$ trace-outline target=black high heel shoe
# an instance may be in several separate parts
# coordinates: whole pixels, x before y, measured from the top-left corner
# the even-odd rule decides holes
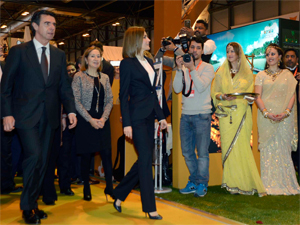
[[[91,201],[92,199],[90,187],[90,185],[88,184],[86,185],[85,183],[83,191],[84,197],[83,199],[86,201]]]
[[[151,216],[149,212],[144,214],[146,215],[145,216],[146,218],[148,213],[149,219],[158,220],[162,220],[163,217],[162,216],[158,214],[157,216]]]
[[[121,206],[117,206],[116,203],[117,199],[116,198],[113,204],[114,208],[119,212],[121,213],[122,211]]]
[[[91,195],[84,195],[84,198],[82,198],[86,201],[91,201],[92,199]]]
[[[108,191],[107,190],[105,187],[104,192],[105,196],[106,194],[106,202],[108,202],[108,196],[107,198],[108,194],[112,199],[115,199],[115,196],[111,193]]]

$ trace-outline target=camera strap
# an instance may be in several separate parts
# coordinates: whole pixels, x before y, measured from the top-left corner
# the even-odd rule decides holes
[[[183,86],[182,93],[185,97],[189,97],[191,94],[193,90],[193,81],[191,77],[190,70],[189,71],[189,77],[191,81],[189,91],[188,89],[188,93],[185,93],[186,89],[186,86],[184,74],[183,69],[182,71],[183,75],[182,80]],[[199,68],[202,63],[202,59],[196,68],[196,70],[197,72]],[[193,94],[194,96],[194,93]]]
[[[184,93],[186,92],[186,86],[184,74],[183,69],[182,72],[182,81],[183,85],[182,94],[183,95],[186,97],[189,97],[191,93],[193,84],[193,80],[191,79],[190,87],[189,88],[188,93]]]

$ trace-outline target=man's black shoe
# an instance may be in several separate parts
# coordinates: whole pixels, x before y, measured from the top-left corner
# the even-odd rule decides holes
[[[47,205],[55,205],[55,201],[45,201],[43,202]]]
[[[63,194],[70,196],[73,196],[74,194],[74,192],[69,188],[70,189],[63,190],[62,189],[60,193]]]
[[[89,180],[89,184],[93,185],[94,184],[99,184],[100,182],[101,181],[91,179],[90,177]]]
[[[41,222],[40,223],[40,219],[35,213],[34,215],[33,210],[23,210],[23,212],[22,216],[26,224],[40,224]]]
[[[34,210],[35,214],[41,219],[46,219],[48,217],[46,213],[42,210],[40,210],[37,208],[35,209]]]

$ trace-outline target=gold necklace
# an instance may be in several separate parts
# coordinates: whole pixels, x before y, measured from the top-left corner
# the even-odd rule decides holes
[[[277,71],[271,71],[269,68],[265,70],[266,74],[271,77],[272,81],[275,81],[277,77],[282,71],[283,70],[279,68]]]

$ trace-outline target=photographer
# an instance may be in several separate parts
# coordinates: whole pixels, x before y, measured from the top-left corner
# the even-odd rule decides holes
[[[204,42],[204,45],[202,59],[203,61],[209,63],[210,60],[213,53],[216,49],[216,46],[214,41],[210,39],[206,36],[208,27],[208,23],[203,20],[198,20],[195,25],[194,30],[191,28],[186,27],[182,27],[179,34],[187,34],[188,38],[192,37],[194,35],[201,37]]]
[[[175,56],[182,55],[185,53],[171,41],[173,40],[168,40],[168,38],[163,37],[161,40],[161,47],[156,54],[154,58],[156,59],[159,58],[163,57],[163,63],[164,65],[169,67],[174,68],[175,64],[175,61],[173,57],[165,56],[163,56],[166,51],[173,51]]]
[[[185,188],[180,190],[180,194],[187,194],[194,193],[194,197],[202,197],[206,195],[209,176],[209,154],[208,150],[210,142],[211,118],[211,104],[210,91],[211,83],[214,77],[214,73],[213,66],[207,63],[202,61],[201,56],[203,52],[203,40],[199,37],[193,37],[190,44],[189,49],[190,57],[177,56],[176,59],[177,69],[173,84],[174,91],[178,93],[182,92],[182,104],[183,102],[180,124],[180,133],[182,153],[185,159],[186,164],[189,170],[190,174],[188,183]],[[197,147],[198,160],[195,153],[195,147]],[[187,58],[191,60],[188,62]]]

